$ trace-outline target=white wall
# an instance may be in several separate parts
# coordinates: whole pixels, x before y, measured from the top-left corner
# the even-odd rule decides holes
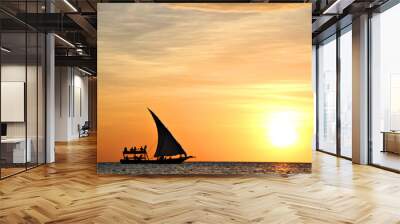
[[[1,81],[1,108],[4,108],[4,110],[1,110],[1,122],[25,122],[24,116],[25,100],[25,82],[7,82]]]
[[[69,126],[68,122],[69,112],[69,88],[70,81],[69,68],[65,67],[56,67],[55,70],[55,141],[68,141]]]
[[[26,83],[25,77],[26,75],[26,70],[25,64],[21,65],[15,64],[10,64],[8,65],[2,65],[1,68],[1,81],[4,82],[14,82],[12,81],[24,82]],[[25,137],[25,122],[7,122],[7,133],[8,137]],[[27,68],[28,74],[36,73],[36,68],[32,66],[28,66]],[[36,97],[36,92],[31,92],[33,93],[28,92],[27,95],[29,97]],[[36,117],[31,119],[32,118],[28,117],[28,121],[35,120],[36,122]],[[7,108],[2,108],[3,111]],[[27,126],[30,127],[31,125]],[[32,100],[27,100],[30,101]]]
[[[78,124],[83,125],[85,121],[88,121],[88,78],[86,75],[85,77],[81,76],[82,72],[77,75],[75,72],[74,79],[74,100],[75,100],[74,104],[74,108],[72,109],[73,113],[72,126],[72,132],[71,134],[75,137],[79,137],[78,129],[77,128]]]
[[[25,64],[23,65],[13,64],[15,65],[2,65],[1,68],[1,81],[18,81],[25,82]],[[23,122],[14,122],[10,123],[7,123],[7,137],[25,137],[25,123]],[[0,108],[3,110],[6,108]]]
[[[55,140],[58,141],[70,141],[79,138],[78,125],[83,125],[85,121],[88,121],[88,77],[84,76],[84,74],[75,68],[69,67],[56,67],[55,100]]]

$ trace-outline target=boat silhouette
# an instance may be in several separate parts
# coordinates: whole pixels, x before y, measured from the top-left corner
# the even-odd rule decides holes
[[[126,146],[123,151],[123,159],[120,160],[120,163],[125,164],[139,164],[144,163],[167,164],[176,164],[181,163],[188,159],[195,157],[191,156],[188,156],[183,148],[157,116],[153,111],[148,108],[149,111],[156,125],[158,134],[158,141],[156,150],[154,155],[154,159],[149,159],[147,152],[147,146],[142,146],[139,148],[133,147],[129,149]]]

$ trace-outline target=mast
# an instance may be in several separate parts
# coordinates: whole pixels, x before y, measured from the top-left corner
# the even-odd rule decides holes
[[[152,116],[155,122],[157,127],[158,137],[158,142],[156,151],[154,155],[154,157],[167,156],[183,155],[187,158],[187,154],[181,146],[171,133],[161,121],[153,111],[148,108],[148,109]]]

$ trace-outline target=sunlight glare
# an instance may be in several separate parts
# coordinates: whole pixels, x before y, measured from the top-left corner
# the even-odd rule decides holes
[[[285,111],[279,111],[281,112],[276,112],[271,115],[269,120],[267,123],[267,131],[269,140],[271,144],[277,147],[282,148],[290,146],[296,143],[298,139],[297,126],[297,121],[296,117],[297,117],[295,112]]]

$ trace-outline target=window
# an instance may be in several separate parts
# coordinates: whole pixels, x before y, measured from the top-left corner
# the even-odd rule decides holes
[[[340,102],[340,154],[345,157],[352,158],[352,93],[352,33],[351,26],[349,26],[341,31],[340,42]]]
[[[336,74],[336,36],[333,36],[318,46],[318,52],[318,149],[321,150],[332,153],[336,153]]]
[[[18,173],[45,163],[45,65],[45,35],[37,30],[17,21],[5,14],[0,13],[0,17],[10,22],[0,24],[0,45],[1,49],[0,66],[1,71],[0,76],[1,103],[0,107],[1,115],[1,127],[2,137],[0,147],[0,178],[4,178],[11,175]],[[39,7],[45,3],[40,1],[32,2],[18,2],[18,13],[40,13],[41,7]],[[0,6],[13,6],[16,2],[1,2]]]
[[[400,4],[399,4],[379,14],[375,14],[371,19],[371,76],[371,129],[372,147],[370,156],[373,164],[397,170],[400,170],[400,99],[400,65],[399,61],[400,43],[400,33],[398,30],[398,23],[400,20]]]

